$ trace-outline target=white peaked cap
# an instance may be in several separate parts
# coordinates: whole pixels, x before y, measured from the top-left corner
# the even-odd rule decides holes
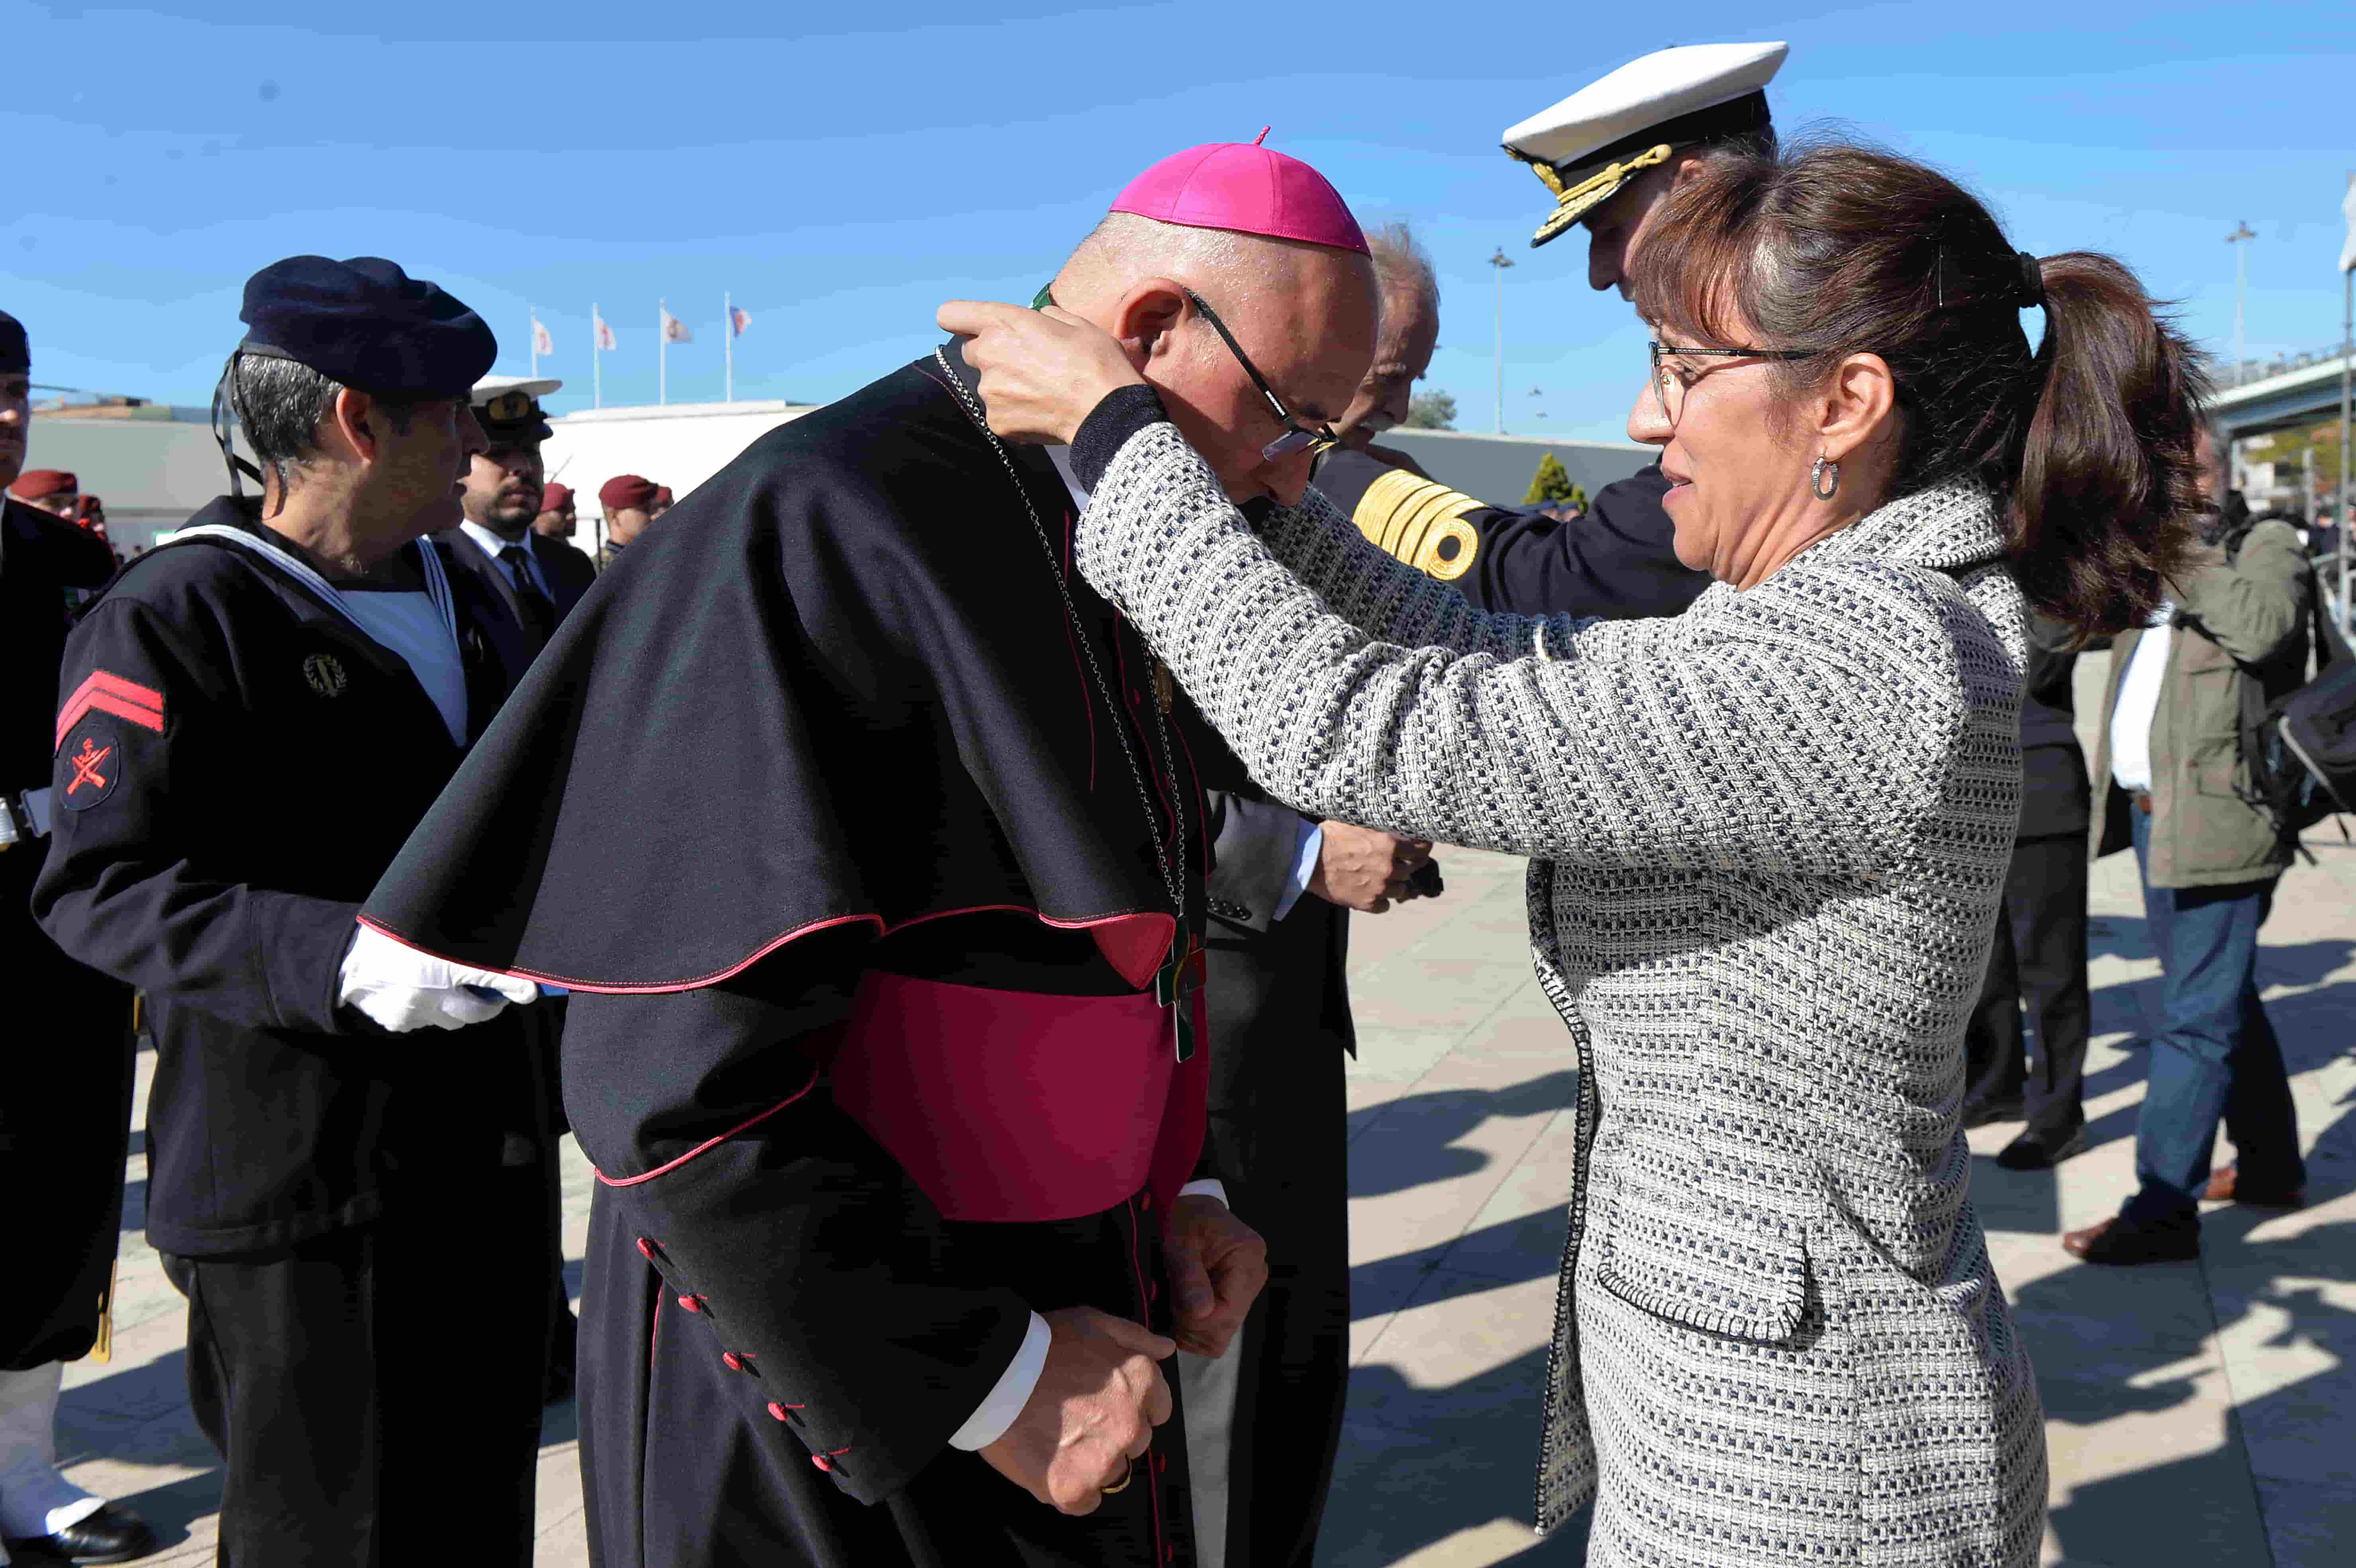
[[[1633,175],[1666,159],[1668,149],[1760,128],[1767,123],[1763,113],[1727,116],[1723,124],[1708,112],[1749,101],[1772,79],[1790,52],[1784,42],[1702,44],[1662,49],[1628,63],[1503,133],[1503,146],[1516,159],[1533,165],[1558,198],[1558,207],[1532,243],[1543,243],[1616,191]]]
[[[563,383],[560,379],[504,376],[490,376],[475,382],[470,400],[476,405],[484,405],[502,394],[516,392],[535,399],[548,395],[561,389]]]

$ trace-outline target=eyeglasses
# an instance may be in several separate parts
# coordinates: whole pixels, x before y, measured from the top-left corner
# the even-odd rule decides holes
[[[1304,426],[1297,421],[1243,350],[1236,338],[1213,308],[1191,289],[1186,291],[1188,298],[1218,335],[1254,383],[1280,424],[1284,427],[1284,433],[1262,448],[1263,458],[1273,463],[1306,451],[1318,457],[1340,444],[1340,439],[1327,423],[1322,421],[1313,426]]]
[[[1655,340],[1649,344],[1649,382],[1660,416],[1674,427],[1681,419],[1686,393],[1693,384],[1725,366],[1717,367],[1687,379],[1665,360],[1670,357],[1750,358],[1767,360],[1797,360],[1815,357],[1812,350],[1778,350],[1744,347],[1689,347],[1666,345]]]

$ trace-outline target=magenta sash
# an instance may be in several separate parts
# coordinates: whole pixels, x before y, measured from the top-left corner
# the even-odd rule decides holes
[[[870,970],[863,976],[831,1068],[835,1101],[895,1157],[947,1219],[1033,1223],[1084,1216],[1116,1207],[1148,1187],[1165,1206],[1192,1173],[1204,1136],[1207,1049],[1177,1064],[1169,1014],[1148,992],[1111,997],[1063,997],[926,981]],[[1200,993],[1194,997],[1198,1039],[1206,1037]]]

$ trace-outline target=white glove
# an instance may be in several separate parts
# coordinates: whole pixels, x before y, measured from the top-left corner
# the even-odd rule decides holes
[[[392,1032],[407,1032],[427,1025],[450,1030],[486,1021],[512,1003],[534,1001],[539,993],[535,982],[461,965],[409,947],[367,925],[359,925],[340,965],[339,999]]]

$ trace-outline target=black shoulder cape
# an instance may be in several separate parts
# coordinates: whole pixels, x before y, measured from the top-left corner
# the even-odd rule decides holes
[[[1131,985],[1144,984],[1168,945],[1173,913],[1114,715],[1098,696],[1056,587],[1060,569],[1113,699],[1135,710],[1147,677],[1114,631],[1113,612],[1070,568],[1071,500],[1042,453],[1007,449],[1057,558],[1052,563],[1009,473],[928,357],[763,437],[633,543],[568,618],[364,905],[362,919],[408,944],[477,966],[592,991],[669,991],[718,983],[806,933],[857,922],[883,932],[926,918],[1011,909],[1089,933]],[[1140,726],[1123,725],[1141,765]]]

